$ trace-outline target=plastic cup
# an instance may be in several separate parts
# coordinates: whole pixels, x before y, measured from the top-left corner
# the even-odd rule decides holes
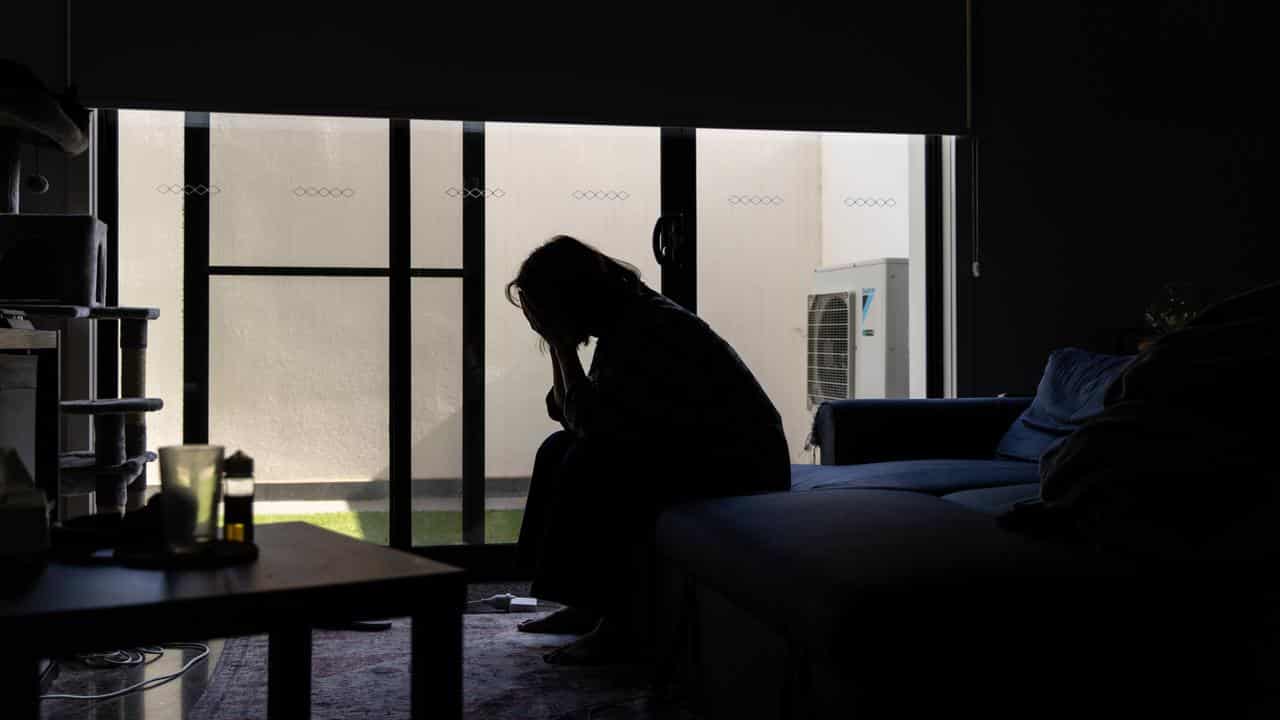
[[[224,447],[214,445],[180,445],[159,448],[162,495],[162,515],[166,543],[173,549],[185,548],[217,539],[218,509],[221,502]]]

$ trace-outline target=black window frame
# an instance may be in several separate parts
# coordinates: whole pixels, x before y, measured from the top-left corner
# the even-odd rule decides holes
[[[411,223],[410,118],[389,118],[389,201],[388,260],[386,267],[338,267],[210,265],[209,193],[184,193],[184,443],[208,443],[209,399],[209,286],[211,277],[387,277],[389,302],[389,436],[388,481],[389,545],[467,568],[474,579],[516,579],[514,543],[485,543],[485,302],[485,193],[463,194],[463,267],[414,267],[411,262]],[[412,310],[411,287],[414,278],[460,278],[463,284],[463,351],[462,544],[415,547],[412,542]],[[664,127],[660,129],[661,216],[678,218],[682,230],[679,256],[661,264],[661,291],[695,312],[697,295],[696,129]],[[927,134],[925,162],[927,277],[926,297],[928,397],[942,397],[943,353],[934,351],[941,348],[943,314],[941,136]],[[114,303],[119,276],[118,205],[118,115],[115,109],[97,110],[96,165],[100,216],[109,225],[108,298]],[[209,112],[186,112],[184,140],[184,183],[190,186],[209,186],[210,156]],[[485,188],[485,122],[463,122],[462,188]],[[102,383],[116,375],[116,349],[111,337],[101,333],[97,360]],[[967,204],[956,194],[961,211]]]

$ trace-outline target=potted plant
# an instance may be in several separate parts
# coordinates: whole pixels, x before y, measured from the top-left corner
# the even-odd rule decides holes
[[[1147,307],[1144,314],[1144,322],[1146,333],[1138,342],[1138,351],[1143,351],[1161,337],[1184,327],[1202,311],[1205,305],[1205,293],[1191,284],[1183,282],[1166,283]]]

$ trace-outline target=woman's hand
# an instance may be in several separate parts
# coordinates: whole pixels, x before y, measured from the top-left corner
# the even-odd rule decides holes
[[[562,372],[557,352],[553,347],[550,352],[551,356],[553,371],[553,397],[557,406],[563,408],[565,391]]]
[[[553,364],[557,377],[561,380],[560,388],[562,400],[577,385],[586,381],[587,377],[578,354],[576,341],[562,341],[558,343],[554,340],[549,339],[553,356]]]
[[[543,329],[532,306],[528,296],[521,294],[520,308],[531,328],[536,333],[546,339],[546,333]]]
[[[547,322],[545,314],[539,311],[526,295],[522,295],[520,306],[531,328],[547,342],[553,349],[560,349],[571,348],[576,354],[577,341],[573,340],[567,333],[558,332],[553,323]]]

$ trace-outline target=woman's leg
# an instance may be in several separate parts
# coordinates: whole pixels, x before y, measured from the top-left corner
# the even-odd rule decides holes
[[[535,571],[538,565],[552,507],[555,501],[559,484],[561,466],[574,441],[574,435],[566,431],[558,431],[549,436],[542,444],[536,453],[517,546],[517,566],[524,571]]]
[[[545,656],[553,664],[595,664],[635,660],[643,651],[640,635],[643,623],[637,623],[637,605],[646,606],[651,593],[650,568],[636,559],[648,555],[638,550],[652,547],[657,495],[653,492],[663,484],[658,475],[673,470],[655,438],[631,437],[625,441],[577,443],[569,453],[562,468],[560,491],[534,593],[594,612],[601,621],[583,638]]]
[[[553,524],[553,509],[558,503],[563,465],[575,441],[574,435],[565,431],[555,432],[545,440],[536,455],[517,548],[517,563],[521,570],[539,576],[545,554],[546,538]],[[599,617],[592,612],[567,607],[548,616],[522,622],[517,626],[520,631],[535,633],[578,634],[589,632],[598,624]],[[533,592],[534,596],[556,599]]]
[[[570,443],[556,471],[553,491],[538,499],[540,519],[543,526],[538,543],[537,569],[532,589],[533,595],[574,607],[603,613],[602,604],[611,594],[601,583],[611,570],[609,550],[621,509],[627,506],[626,489],[629,484],[620,479],[626,472],[627,460],[595,442],[577,439]]]
[[[546,656],[554,664],[594,664],[636,659],[652,649],[653,607],[654,530],[659,513],[671,505],[693,499],[778,490],[789,487],[790,466],[784,439],[779,432],[777,438],[762,438],[760,443],[731,445],[715,451],[701,437],[684,442],[661,436],[637,436],[605,446],[577,444],[566,457],[560,480],[559,503],[554,512],[546,557],[553,560],[538,577],[566,579],[556,591],[564,593],[564,602],[597,611],[603,619],[598,627],[577,641]]]

